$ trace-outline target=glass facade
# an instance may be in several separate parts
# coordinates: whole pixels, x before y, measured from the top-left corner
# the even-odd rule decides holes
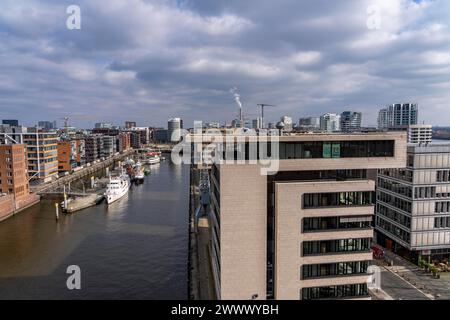
[[[301,269],[301,278],[302,280],[306,279],[326,277],[342,276],[346,276],[362,274],[366,274],[369,265],[369,261],[354,261],[350,262],[345,262],[325,264],[317,264],[303,265]]]
[[[373,191],[354,191],[350,192],[324,193],[312,193],[303,195],[303,209],[312,208],[328,207],[351,206],[360,206],[369,205],[373,204]]]
[[[328,230],[337,230],[360,229],[370,229],[372,225],[372,216],[354,216],[350,217],[323,217],[307,218],[303,218],[303,222],[302,227],[303,232],[325,231]]]
[[[370,242],[371,238],[356,238],[354,239],[328,240],[318,241],[307,241],[303,242],[302,247],[302,256],[314,255],[329,254],[337,253],[356,252],[365,252],[370,251]]]
[[[294,159],[317,158],[347,158],[370,157],[394,157],[394,140],[378,140],[376,141],[343,141],[327,142],[319,141],[297,142],[279,142],[279,159]]]
[[[355,297],[362,297],[369,296],[367,285],[365,282],[361,284],[353,284],[347,285],[329,286],[319,287],[303,288],[301,291],[301,299],[304,300],[332,299],[346,298]]]

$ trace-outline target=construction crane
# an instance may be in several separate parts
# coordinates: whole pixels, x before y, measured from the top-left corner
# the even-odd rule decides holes
[[[261,107],[261,127],[264,127],[264,107],[275,107],[275,105],[267,104],[257,104],[257,106]]]

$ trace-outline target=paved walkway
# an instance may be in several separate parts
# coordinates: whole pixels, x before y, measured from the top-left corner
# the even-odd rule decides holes
[[[417,266],[403,258],[389,251],[385,250],[386,261],[388,261],[390,265],[380,260],[376,260],[377,264],[383,267],[386,272],[382,273],[382,288],[395,299],[409,299],[413,300],[432,299],[450,299],[450,273],[441,273],[441,279],[434,279],[430,274],[422,270]]]

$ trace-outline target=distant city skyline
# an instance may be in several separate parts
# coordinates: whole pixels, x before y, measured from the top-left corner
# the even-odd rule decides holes
[[[82,0],[77,2],[81,10],[81,30],[69,30],[66,26],[66,8],[69,3],[46,0],[28,0],[24,11],[16,1],[6,0],[0,4],[0,70],[0,112],[3,119],[19,119],[24,125],[33,125],[42,120],[58,120],[69,115],[71,125],[87,128],[98,122],[109,122],[119,126],[130,119],[142,125],[166,126],[168,118],[181,117],[189,128],[194,120],[230,122],[239,114],[230,88],[238,88],[244,114],[259,114],[258,102],[277,105],[266,110],[265,123],[274,122],[285,114],[295,119],[349,110],[363,113],[363,126],[376,126],[378,111],[392,103],[418,103],[420,110],[419,121],[435,125],[448,125],[448,118],[441,115],[449,111],[450,91],[450,62],[449,1],[409,0],[300,1],[290,0],[275,4],[268,0],[239,1],[235,0],[139,1],[116,1],[112,4]],[[375,7],[379,13],[379,25],[369,23],[374,16],[367,9]]]

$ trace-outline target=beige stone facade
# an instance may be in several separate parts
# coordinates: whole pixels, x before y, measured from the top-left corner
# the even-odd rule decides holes
[[[299,181],[293,180],[274,181],[274,195],[268,194],[268,176],[262,175],[259,164],[219,164],[213,168],[212,175],[212,232],[217,234],[211,237],[218,252],[218,261],[214,262],[216,275],[216,289],[221,299],[266,299],[268,288],[268,206],[274,206],[275,259],[273,277],[273,299],[301,299],[301,288],[366,283],[368,274],[339,277],[327,277],[316,279],[301,279],[301,268],[303,264],[316,264],[371,260],[372,254],[369,250],[365,252],[302,256],[301,251],[301,243],[307,241],[328,240],[354,238],[373,238],[373,229],[345,231],[340,230],[306,233],[302,232],[302,218],[307,217],[321,217],[370,216],[374,214],[374,205],[327,208],[302,209],[302,194],[307,193],[315,193],[365,191],[373,192],[375,188],[374,181],[367,179],[339,181]],[[281,137],[280,142],[311,141],[358,141],[395,140],[394,157],[325,158],[280,160],[279,171],[283,172],[348,170],[359,169],[368,171],[379,168],[389,168],[404,167],[406,163],[406,133],[381,133],[377,134],[309,134]],[[211,256],[214,261],[215,256],[212,251]]]

